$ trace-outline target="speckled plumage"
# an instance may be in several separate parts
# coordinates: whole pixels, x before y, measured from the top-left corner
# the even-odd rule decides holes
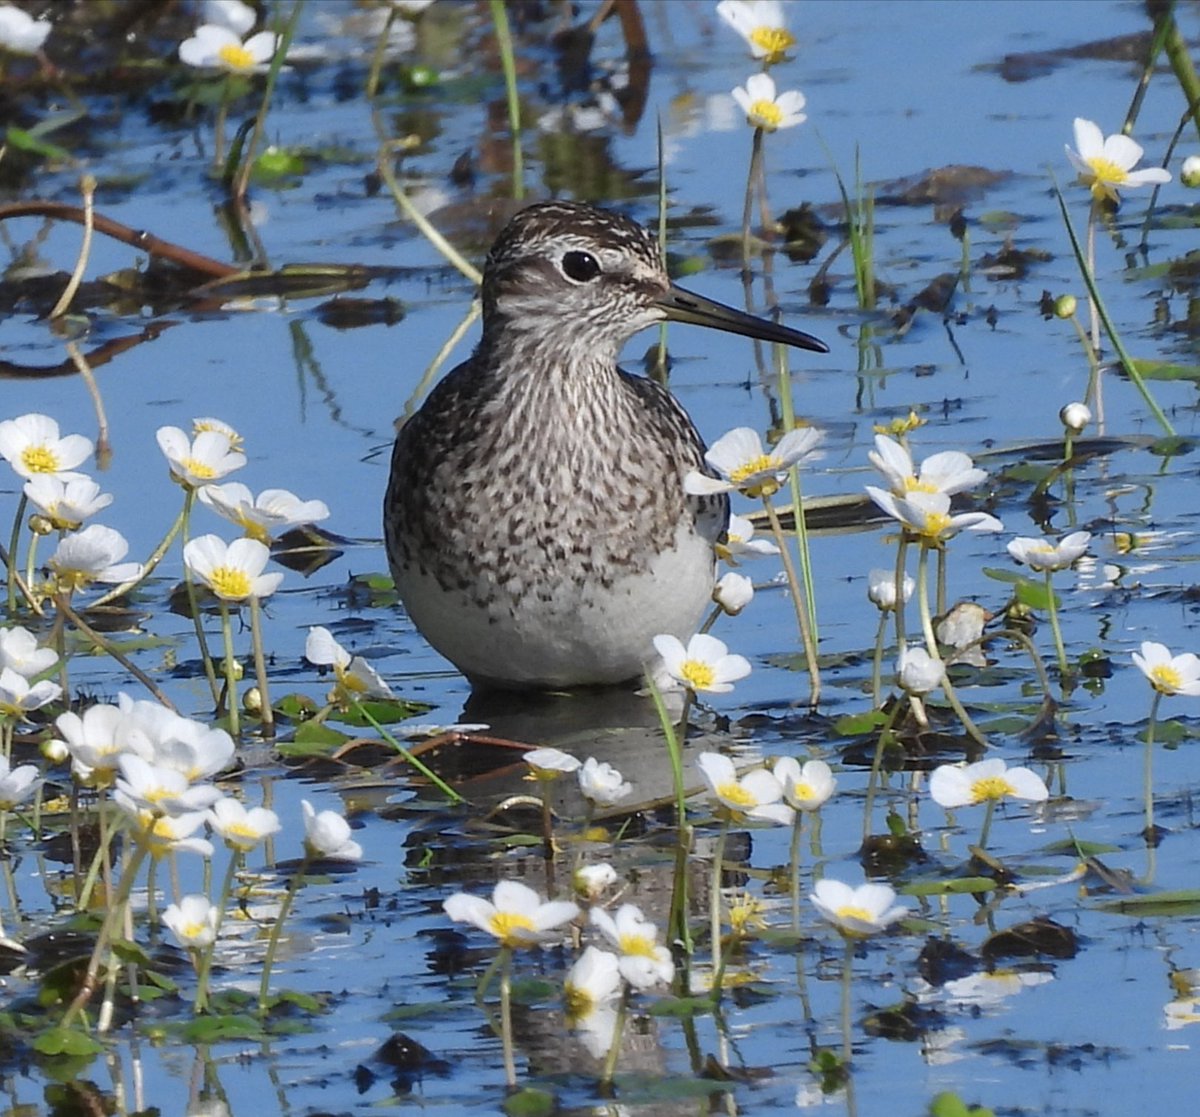
[[[621,215],[578,204],[551,201],[522,210],[501,233],[484,264],[482,338],[473,355],[447,375],[397,435],[384,507],[385,541],[398,592],[411,618],[429,642],[477,685],[555,688],[620,682],[638,676],[653,657],[652,636],[666,631],[685,639],[696,629],[711,598],[715,565],[713,547],[729,519],[726,497],[686,497],[681,483],[687,471],[704,468],[702,442],[684,409],[659,385],[617,369],[617,351],[633,333],[666,318],[662,300],[675,297],[652,236]]]

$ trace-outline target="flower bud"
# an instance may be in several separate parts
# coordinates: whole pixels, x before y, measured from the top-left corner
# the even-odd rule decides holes
[[[1061,319],[1069,319],[1075,315],[1077,307],[1077,301],[1074,295],[1068,294],[1058,296],[1054,301],[1053,306],[1055,316]]]
[[[728,572],[720,578],[714,589],[713,598],[723,611],[732,616],[741,612],[752,599],[754,594],[753,584],[748,577],[734,572]]]
[[[1184,186],[1190,188],[1200,187],[1200,156],[1194,155],[1186,158],[1183,162],[1180,173],[1180,179]]]
[[[1073,402],[1066,405],[1060,410],[1059,417],[1064,427],[1073,434],[1079,434],[1092,422],[1092,414],[1087,405],[1081,402]]]

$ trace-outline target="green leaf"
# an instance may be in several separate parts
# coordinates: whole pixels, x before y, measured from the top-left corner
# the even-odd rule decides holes
[[[70,152],[59,146],[40,139],[30,131],[13,126],[9,126],[6,131],[6,143],[13,148],[31,153],[46,159],[64,162],[69,162],[72,157]]]
[[[1015,586],[1015,596],[1020,603],[1034,610],[1045,612],[1049,609],[1051,592],[1048,588],[1045,581],[1034,581],[1022,578]],[[1056,606],[1060,605],[1060,600],[1056,594],[1054,600]]]
[[[1200,912],[1200,889],[1182,889],[1127,896],[1105,902],[1097,905],[1098,910],[1113,913],[1140,916],[1154,915],[1171,916],[1192,915]]]
[[[909,881],[897,890],[903,895],[922,896],[952,894],[973,894],[991,891],[997,887],[997,882],[989,877],[976,876],[970,877],[943,879],[921,879]]]
[[[351,739],[349,736],[320,722],[304,722],[299,725],[291,740],[278,743],[277,750],[283,756],[298,757],[327,755]]]
[[[689,1018],[696,1015],[706,1015],[712,1012],[714,1005],[712,997],[664,997],[655,1002],[650,1008],[649,1012],[650,1016],[669,1016],[681,1018]]]
[[[265,1039],[267,1035],[262,1024],[256,1017],[246,1014],[235,1015],[201,1016],[189,1021],[181,1030],[181,1034],[188,1042],[204,1044],[233,1039],[247,1039],[258,1040]]]
[[[401,699],[372,699],[359,701],[359,708],[380,724],[394,724],[428,712],[434,707],[429,704]],[[360,709],[352,709],[343,711],[339,710],[333,716],[341,723],[358,727],[365,727],[372,724]]]
[[[78,1057],[96,1055],[104,1050],[103,1045],[84,1032],[69,1028],[56,1027],[47,1030],[34,1037],[32,1044],[34,1049],[44,1055]]]
[[[859,713],[844,715],[835,722],[834,730],[836,734],[843,736],[861,736],[869,734],[884,724],[887,715],[881,710],[871,710]]]
[[[506,1097],[503,1107],[505,1113],[510,1117],[547,1117],[557,1109],[557,1100],[551,1092],[527,1086]]]

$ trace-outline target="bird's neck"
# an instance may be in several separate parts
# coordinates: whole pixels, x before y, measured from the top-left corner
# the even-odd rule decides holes
[[[536,321],[508,319],[488,322],[475,356],[491,367],[504,370],[505,379],[529,379],[541,381],[567,380],[577,385],[590,384],[597,386],[614,383],[618,378],[616,366],[619,345],[612,337],[581,330],[574,324],[562,324],[546,319]]]

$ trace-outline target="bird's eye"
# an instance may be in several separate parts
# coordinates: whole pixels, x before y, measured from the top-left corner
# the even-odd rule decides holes
[[[581,283],[590,281],[600,274],[601,268],[597,259],[590,253],[583,251],[568,251],[562,258],[561,264],[563,272],[568,278]]]

